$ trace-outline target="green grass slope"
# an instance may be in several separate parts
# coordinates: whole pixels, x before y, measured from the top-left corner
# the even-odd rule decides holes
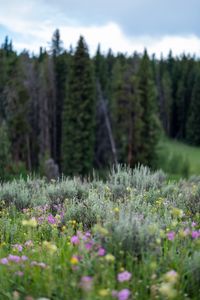
[[[159,145],[159,161],[158,163],[160,168],[161,168],[165,171],[170,174],[182,176],[183,177],[187,177],[193,175],[200,175],[200,147],[196,147],[188,145],[178,141],[165,138],[163,139],[162,139]]]

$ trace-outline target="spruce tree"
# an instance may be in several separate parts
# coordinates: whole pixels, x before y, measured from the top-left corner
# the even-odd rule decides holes
[[[118,59],[113,69],[113,87],[112,110],[112,115],[114,134],[117,146],[118,154],[118,161],[121,163],[125,163],[132,167],[141,160],[140,154],[142,126],[143,126],[141,118],[142,114],[142,108],[141,106],[138,88],[138,81],[133,71],[134,69],[134,62],[132,59],[130,64],[126,63],[124,65],[123,59]]]
[[[62,133],[63,137],[62,142],[62,171],[67,175],[87,174],[92,170],[94,157],[95,127],[95,101],[96,103],[94,73],[86,43],[83,37],[81,36],[78,43],[72,62],[69,82],[67,90],[67,97],[65,98],[63,118],[63,128]]]
[[[140,101],[143,110],[141,118],[142,122],[141,147],[140,151],[141,155],[141,162],[150,166],[154,166],[156,162],[157,145],[159,137],[159,125],[157,116],[156,99],[156,92],[154,83],[152,79],[152,72],[150,62],[147,51],[145,50],[144,54],[141,60],[138,72],[138,85]]]
[[[194,86],[193,88],[191,101],[190,112],[188,119],[187,126],[187,141],[191,144],[198,146],[200,146],[200,113],[199,115],[200,107],[200,67],[199,65],[196,72],[196,76]]]

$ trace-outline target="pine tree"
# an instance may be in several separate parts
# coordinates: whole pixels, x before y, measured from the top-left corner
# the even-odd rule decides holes
[[[68,94],[65,100],[63,118],[63,126],[62,135],[63,133],[62,148],[63,162],[62,164],[64,173],[68,175],[79,174],[85,175],[92,170],[94,157],[95,127],[95,104],[96,106],[94,71],[90,59],[87,46],[83,37],[80,37],[72,62],[71,71],[68,89]]]
[[[199,65],[196,72],[196,76],[194,86],[193,88],[191,101],[190,112],[188,119],[187,126],[187,140],[189,143],[193,145],[200,146],[200,113],[199,115],[200,107],[200,67]]]
[[[112,114],[114,133],[117,146],[118,154],[118,161],[121,163],[125,163],[132,167],[141,160],[140,153],[141,142],[142,124],[141,115],[142,117],[142,109],[139,96],[138,85],[137,79],[133,71],[134,69],[134,63],[133,59],[130,64],[124,63],[123,59],[119,59],[113,69],[114,77],[113,84]]]
[[[66,96],[66,88],[68,68],[69,61],[70,57],[67,53],[63,51],[63,43],[61,39],[59,30],[57,29],[54,33],[52,38],[51,51],[53,59],[53,63],[54,67],[53,69],[55,78],[55,86],[56,92],[55,90],[56,96],[55,117],[56,134],[54,142],[55,148],[55,156],[54,158],[57,164],[58,163],[60,167],[61,165],[61,154],[62,132],[62,113],[64,100]]]
[[[146,49],[141,60],[138,72],[138,85],[140,101],[143,110],[142,117],[141,117],[143,125],[142,124],[141,147],[140,152],[142,157],[141,158],[141,162],[148,165],[153,166],[156,161],[156,157],[157,145],[159,137],[159,133],[158,128],[159,128],[157,115],[156,112],[156,92],[154,82],[153,84],[151,69],[150,62]]]

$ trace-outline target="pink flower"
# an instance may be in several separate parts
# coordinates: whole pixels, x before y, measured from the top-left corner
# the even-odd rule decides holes
[[[87,243],[86,242],[85,247],[87,250],[91,250],[93,246],[93,242],[91,241]]]
[[[104,248],[102,248],[102,247],[98,249],[98,256],[104,256],[106,252]]]
[[[85,291],[90,291],[92,287],[92,284],[93,278],[89,276],[84,276],[81,278],[80,287]]]
[[[192,227],[194,227],[198,224],[197,223],[193,221],[192,223]]]
[[[0,261],[1,264],[6,265],[9,263],[8,259],[6,258],[2,258]]]
[[[195,230],[197,231],[192,231],[192,235],[191,233],[193,239],[195,239],[199,237],[200,237],[200,231],[199,231]]]
[[[72,236],[71,239],[71,243],[75,245],[78,245],[79,244],[79,240],[78,236]]]
[[[118,300],[127,300],[128,299],[130,295],[130,291],[128,289],[124,289],[120,291],[119,291],[117,296]]]
[[[119,282],[129,281],[131,279],[132,275],[130,272],[126,271],[119,273],[117,277]]]
[[[21,271],[17,271],[16,273],[15,271],[15,275],[19,276],[20,277],[21,277],[25,274]]]
[[[33,241],[31,240],[29,240],[25,242],[24,245],[24,246],[28,247],[32,247],[33,245]]]
[[[168,235],[167,236],[168,240],[172,241],[173,239],[174,241],[175,236],[175,232],[170,232],[166,234]]]
[[[52,216],[54,215],[50,214],[47,219],[48,221],[48,223],[52,224],[56,224],[56,219]]]

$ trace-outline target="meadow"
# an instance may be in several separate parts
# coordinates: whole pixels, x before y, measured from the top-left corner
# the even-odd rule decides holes
[[[160,141],[158,147],[158,168],[160,168],[170,175],[171,178],[175,179],[179,179],[183,177],[187,178],[193,175],[200,175],[200,148],[198,147],[192,146],[176,140],[167,138],[168,137],[163,137]]]
[[[112,299],[125,300],[130,299],[147,300],[152,299],[198,300],[200,292],[200,177],[194,176],[187,180],[169,181],[162,171],[152,172],[146,167],[138,167],[133,170],[126,167],[119,166],[116,170],[112,170],[105,181],[95,178],[86,180],[62,178],[61,180],[48,182],[44,179],[30,178],[0,184],[0,299],[5,300],[40,300],[74,300],[78,299],[89,300]]]

